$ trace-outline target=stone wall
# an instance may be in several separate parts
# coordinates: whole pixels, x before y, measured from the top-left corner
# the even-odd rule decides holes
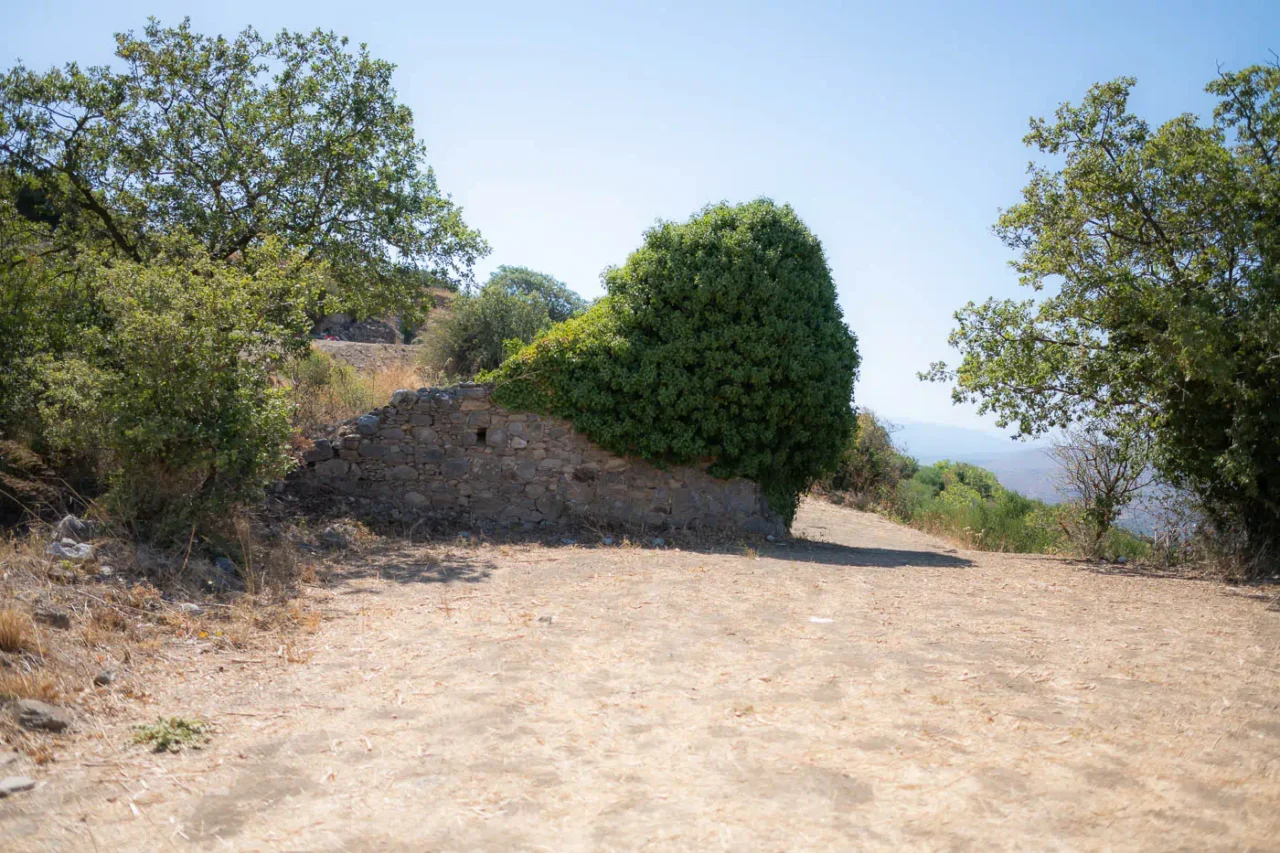
[[[713,528],[779,535],[785,532],[781,519],[768,507],[755,484],[744,479],[720,480],[692,467],[659,468],[641,460],[620,457],[598,448],[562,420],[504,409],[492,402],[488,385],[463,385],[454,388],[396,392],[389,405],[341,425],[335,438],[318,441],[293,479],[294,486],[309,491],[321,490],[367,499],[399,516],[486,523],[528,529],[559,526],[579,520],[594,520],[624,527],[652,529]]]

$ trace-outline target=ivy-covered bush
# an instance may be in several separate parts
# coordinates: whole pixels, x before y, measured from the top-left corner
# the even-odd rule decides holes
[[[821,244],[788,206],[758,200],[744,205],[710,205],[686,223],[661,223],[645,233],[644,243],[624,264],[605,273],[608,296],[585,313],[550,329],[484,379],[495,382],[495,398],[505,406],[561,416],[605,449],[671,464],[710,463],[710,472],[721,477],[742,476],[759,482],[773,507],[790,523],[799,494],[835,465],[856,423],[851,400],[859,360],[855,336],[844,324]]]

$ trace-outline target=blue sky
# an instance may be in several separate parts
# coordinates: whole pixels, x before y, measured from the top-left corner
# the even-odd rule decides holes
[[[321,27],[338,31],[400,66],[395,81],[401,100],[411,106],[441,183],[494,247],[481,275],[499,264],[526,265],[558,276],[589,297],[600,294],[599,271],[623,261],[655,219],[684,219],[708,202],[766,196],[790,203],[824,243],[846,319],[858,335],[864,361],[856,401],[894,418],[989,427],[970,407],[952,407],[947,389],[918,382],[915,373],[952,354],[945,343],[953,312],[968,300],[1019,294],[1007,251],[989,231],[1000,208],[1016,202],[1031,153],[1020,144],[1030,116],[1050,113],[1062,100],[1077,100],[1091,83],[1125,74],[1140,79],[1133,107],[1154,123],[1186,110],[1207,116],[1213,103],[1202,91],[1219,62],[1232,69],[1265,60],[1280,47],[1280,2],[746,3],[639,4],[359,2],[40,2],[6,9],[0,35],[0,65],[108,62],[116,30],[141,29],[148,14],[173,23],[190,14],[197,30],[230,34],[250,23],[263,32]]]

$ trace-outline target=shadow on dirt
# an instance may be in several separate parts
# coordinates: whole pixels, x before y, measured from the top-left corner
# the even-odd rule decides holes
[[[349,559],[342,567],[330,571],[325,578],[330,582],[339,584],[357,580],[376,579],[405,583],[440,584],[485,582],[491,575],[495,564],[478,556],[455,552],[437,553],[393,547]]]
[[[817,563],[836,566],[887,568],[927,567],[960,568],[973,566],[972,561],[959,556],[927,550],[906,550],[870,547],[856,547],[827,542],[821,542],[803,539],[792,539],[783,547],[769,547],[760,551],[762,556],[783,560]]]

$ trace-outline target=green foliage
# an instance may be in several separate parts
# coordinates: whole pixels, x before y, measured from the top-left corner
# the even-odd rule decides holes
[[[190,720],[176,716],[165,718],[158,718],[155,724],[136,726],[133,742],[152,746],[155,752],[177,752],[184,748],[200,748],[209,740],[209,725],[199,720]]]
[[[551,324],[547,303],[539,294],[513,291],[491,281],[475,296],[461,295],[452,300],[452,314],[437,327],[427,343],[424,356],[427,366],[446,375],[469,378],[480,372],[497,368],[512,352],[530,342]]]
[[[332,358],[324,352],[309,350],[301,357],[290,361],[283,370],[294,410],[294,422],[304,436],[323,425],[336,423],[356,414],[363,413],[385,402],[377,397],[371,383],[363,378],[355,368]]]
[[[0,435],[23,440],[31,438],[37,424],[32,403],[38,389],[43,362],[78,346],[81,326],[98,322],[100,312],[89,295],[83,271],[75,267],[61,269],[51,264],[42,250],[50,235],[47,223],[34,222],[21,215],[13,199],[20,184],[0,173],[0,342]]]
[[[214,512],[253,497],[270,478],[283,474],[288,463],[285,447],[290,429],[289,409],[271,377],[280,360],[308,346],[307,295],[322,285],[323,270],[270,240],[246,250],[235,263],[216,262],[190,241],[173,237],[158,244],[154,260],[144,263],[80,253],[74,265],[40,251],[43,242],[0,200],[0,300],[8,343],[0,352],[0,432],[61,468],[86,469],[111,486],[104,502],[124,521],[181,520],[196,512]]]
[[[1078,503],[1050,505],[1004,488],[992,472],[970,464],[945,461],[921,468],[915,460],[898,452],[888,429],[872,412],[859,412],[859,432],[846,449],[835,473],[822,483],[823,490],[836,500],[848,500],[860,508],[878,511],[918,528],[963,542],[968,547],[980,550],[1038,553],[1079,553],[1079,539],[1073,532],[1086,521],[1084,508]],[[1098,543],[1090,543],[1090,557],[1144,557],[1150,552],[1150,545],[1132,534],[1109,524]]]
[[[798,495],[834,467],[853,430],[852,392],[859,361],[855,338],[843,322],[822,247],[790,207],[762,199],[745,205],[711,205],[684,224],[662,223],[645,233],[644,245],[604,277],[609,295],[584,313],[550,329],[487,378],[496,382],[496,399],[508,406],[570,418],[579,430],[607,449],[664,463],[689,464],[707,462],[716,476],[742,476],[759,482],[774,508],[790,523]]]
[[[981,550],[1042,553],[1060,553],[1067,549],[1052,507],[1004,488],[990,471],[968,464],[943,461],[924,468],[901,486],[894,505],[895,512],[914,526],[963,541],[970,547]]]
[[[273,236],[308,258],[328,263],[331,287],[315,291],[307,308],[314,314],[349,311],[358,315],[421,314],[428,295],[424,280],[467,281],[474,261],[488,251],[481,237],[463,223],[460,210],[440,190],[413,131],[413,117],[391,87],[392,66],[330,32],[294,33],[287,30],[268,40],[249,27],[231,40],[193,33],[188,21],[168,29],[152,19],[140,38],[129,32],[115,36],[121,68],[68,66],[39,74],[20,65],[0,76],[0,164],[26,180],[21,196],[32,217],[51,224],[52,245],[72,253],[104,245],[120,258],[144,263],[162,251],[167,234],[185,231],[216,261],[231,258]]]
[[[1035,120],[1025,141],[1061,164],[1057,171],[1033,166],[1022,201],[1002,214],[996,231],[1019,255],[1014,265],[1038,299],[971,304],[958,313],[952,342],[963,354],[957,370],[936,364],[927,377],[954,383],[957,401],[975,399],[1026,434],[1042,433],[1078,420],[1101,419],[1153,436],[1155,463],[1170,482],[1194,491],[1220,527],[1243,531],[1257,571],[1280,550],[1280,312],[1280,66],[1256,66],[1218,77],[1207,89],[1221,99],[1208,126],[1185,114],[1154,130],[1127,109],[1131,78],[1093,86],[1080,105],[1062,105],[1053,121]]]
[[[913,476],[920,469],[916,460],[899,452],[893,443],[889,426],[868,409],[858,412],[856,434],[843,451],[834,472],[821,482],[823,490],[847,494],[855,505],[865,509],[885,502],[893,496],[900,482]]]
[[[273,386],[273,372],[284,359],[308,347],[305,296],[317,282],[317,272],[270,241],[246,252],[242,265],[214,263],[200,250],[173,243],[151,264],[114,263],[100,272],[99,296],[111,330],[90,349],[103,373],[100,406],[111,469],[109,501],[125,518],[179,517],[190,511],[219,510],[257,496],[266,482],[285,473],[290,462],[285,449],[292,425],[283,390]]]
[[[562,282],[551,276],[523,267],[504,266],[499,267],[489,278],[485,288],[498,288],[513,295],[535,296],[546,304],[548,316],[552,322],[562,322],[583,312],[588,306],[588,302]]]

